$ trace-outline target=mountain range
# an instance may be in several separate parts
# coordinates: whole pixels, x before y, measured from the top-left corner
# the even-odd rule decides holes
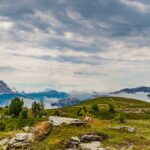
[[[140,92],[149,93],[150,93],[150,87],[149,87],[141,86],[143,87],[131,88],[127,88],[114,92],[113,93],[113,94],[122,93],[123,92],[131,94]]]
[[[42,100],[45,104],[47,108],[60,107],[68,106],[76,104],[86,100],[96,98],[102,96],[115,96],[122,97],[139,99],[147,101],[150,101],[150,87],[145,87],[145,86],[134,88],[129,88],[121,89],[121,90],[110,93],[106,93],[90,92],[79,92],[75,91],[68,93],[64,92],[60,92],[52,89],[46,89],[45,91],[29,93],[21,92],[16,92],[14,91],[10,88],[8,86],[4,81],[0,81],[0,106],[2,106],[9,105],[10,101],[15,97],[23,98],[25,105],[30,108],[33,101],[40,101]]]
[[[11,99],[15,98],[16,97],[22,98],[28,107],[28,104],[30,104],[34,101],[46,100],[47,102],[47,99],[52,100],[50,99],[57,101],[61,99],[64,99],[69,97],[69,94],[64,92],[59,92],[55,90],[52,90],[48,91],[48,88],[46,91],[38,92],[29,93],[21,92],[15,92],[9,88],[7,84],[3,81],[0,81],[0,106],[4,106],[9,104]]]
[[[137,99],[150,102],[150,87],[142,86],[140,87],[132,88],[128,88],[122,89],[118,91],[110,93],[109,95],[112,96],[122,97],[129,98]]]

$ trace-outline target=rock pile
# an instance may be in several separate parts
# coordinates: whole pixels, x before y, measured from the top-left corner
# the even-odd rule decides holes
[[[72,149],[77,150],[103,150],[103,148],[101,146],[100,140],[101,141],[105,139],[109,138],[109,136],[105,134],[101,133],[96,133],[92,132],[94,133],[87,133],[82,135],[78,137],[73,137],[68,140],[66,144],[66,150],[74,150]]]
[[[11,150],[16,149],[25,150],[29,150],[31,149],[31,145],[36,141],[39,141],[45,138],[50,132],[52,128],[52,126],[50,122],[43,122],[39,123],[33,127],[29,128],[31,127],[25,127],[22,129],[26,132],[22,133],[18,133],[8,138],[3,138],[5,139],[0,140],[0,146],[1,146],[3,150]]]
[[[0,145],[1,145],[3,149],[7,149],[8,150],[20,148],[24,149],[28,149],[27,148],[30,144],[34,142],[35,138],[34,140],[34,136],[33,133],[17,133],[16,135],[10,138],[4,138],[4,139],[0,141]]]

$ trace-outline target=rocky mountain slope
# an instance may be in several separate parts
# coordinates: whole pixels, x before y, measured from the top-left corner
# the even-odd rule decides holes
[[[7,85],[7,84],[2,81],[0,81],[0,95],[3,94],[10,94],[14,93]]]

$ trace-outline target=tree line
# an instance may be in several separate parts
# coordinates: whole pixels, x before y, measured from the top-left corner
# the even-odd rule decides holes
[[[9,104],[8,109],[6,113],[6,114],[11,115],[13,117],[19,117],[25,119],[28,117],[29,113],[28,109],[25,107],[24,106],[24,101],[21,99],[17,97],[13,99],[12,98],[10,105]],[[36,116],[41,117],[46,115],[46,112],[44,110],[44,105],[43,101],[38,102],[34,101],[32,104],[31,109],[32,116],[36,117],[38,117]]]

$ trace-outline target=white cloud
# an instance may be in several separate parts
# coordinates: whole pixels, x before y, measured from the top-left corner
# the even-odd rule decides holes
[[[144,4],[141,2],[133,0],[132,1],[130,0],[121,0],[121,2],[129,6],[142,12],[149,12],[150,10],[150,5],[148,4]]]
[[[124,87],[140,85],[148,85],[150,80],[149,74],[150,52],[150,44],[149,36],[150,30],[149,25],[150,23],[147,18],[149,15],[149,5],[138,1],[121,0],[99,1],[83,4],[81,0],[73,1],[69,1],[59,0],[59,2],[55,1],[48,1],[47,6],[44,2],[32,0],[28,5],[25,1],[17,3],[15,7],[10,6],[5,0],[0,8],[0,62],[0,79],[4,80],[9,83],[11,87],[15,87],[19,90],[33,91],[42,90],[48,87],[59,89],[63,91],[70,91],[75,89],[82,91],[92,90],[101,91],[112,91]],[[4,10],[2,6],[7,6],[7,10]]]

